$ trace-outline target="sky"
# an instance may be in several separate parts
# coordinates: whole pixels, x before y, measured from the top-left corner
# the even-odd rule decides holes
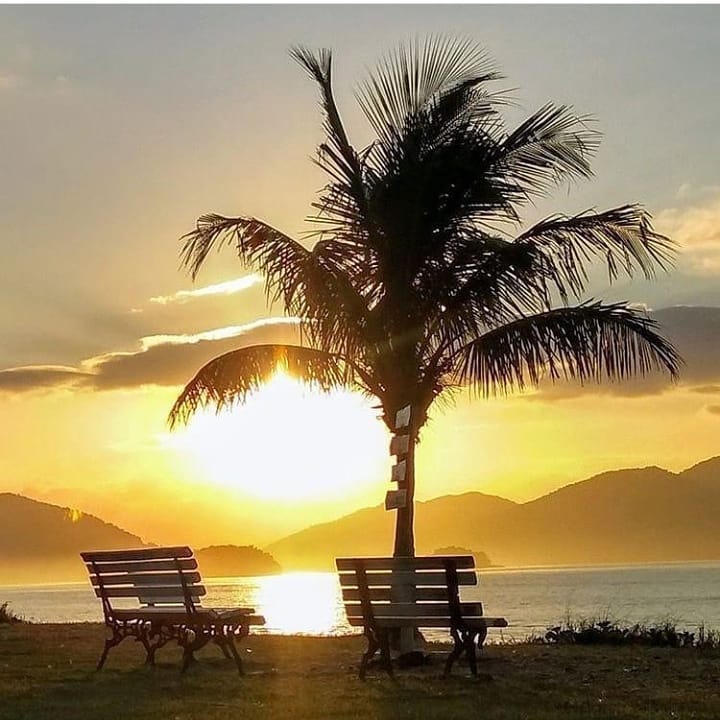
[[[524,501],[603,470],[656,464],[677,471],[720,453],[720,94],[720,9],[715,6],[324,6],[48,6],[0,6],[0,336],[0,488],[95,514],[153,542],[264,544],[293,530],[381,502],[389,485],[388,437],[370,400],[342,392],[326,398],[283,379],[228,416],[201,415],[185,429],[169,433],[166,416],[179,389],[207,359],[240,345],[292,338],[296,326],[265,303],[261,279],[227,251],[211,259],[194,284],[179,265],[179,239],[204,212],[253,215],[296,237],[306,230],[311,201],[325,181],[310,159],[322,135],[315,88],[287,54],[292,45],[334,48],[336,97],[353,142],[362,148],[371,138],[352,91],[382,54],[407,38],[436,32],[469,36],[486,47],[503,71],[519,105],[507,111],[512,124],[550,100],[592,115],[603,135],[592,181],[560,190],[527,213],[526,223],[551,214],[641,202],[681,248],[675,270],[653,283],[593,280],[594,296],[643,303],[654,312],[687,360],[679,386],[657,380],[585,389],[544,386],[521,397],[484,401],[462,393],[433,413],[419,448],[418,498],[478,490]]]

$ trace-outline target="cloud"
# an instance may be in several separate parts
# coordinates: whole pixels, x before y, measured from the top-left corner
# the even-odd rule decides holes
[[[229,295],[234,294],[249,288],[262,282],[262,278],[258,273],[254,273],[236,279],[191,290],[180,290],[172,295],[160,296],[151,297],[149,301],[156,304],[165,305],[172,303],[185,303],[193,299],[217,295]]]
[[[29,366],[0,371],[0,391],[19,392],[60,387],[70,387],[103,390],[140,387],[146,385],[173,386],[185,384],[200,367],[214,357],[238,348],[256,344],[275,343],[298,343],[298,320],[294,318],[268,318],[243,325],[208,331],[194,335],[151,336],[140,339],[140,348],[134,351],[105,353],[85,360],[79,368],[60,366]]]
[[[716,415],[720,415],[720,405],[711,405],[706,407],[706,410],[710,413]]]
[[[143,351],[161,345],[178,345],[193,344],[204,341],[222,340],[239,336],[260,328],[276,325],[298,324],[299,320],[294,318],[277,317],[263,319],[238,326],[230,326],[193,334],[165,334],[148,336],[141,338],[140,343]]]
[[[136,348],[130,351],[102,353],[87,359],[77,367],[46,365],[16,367],[0,372],[0,392],[18,392],[59,387],[96,390],[140,387],[145,385],[174,386],[185,384],[201,366],[217,355],[248,345],[271,343],[296,344],[299,340],[299,322],[297,318],[270,317],[240,325],[233,325],[191,334],[184,333],[147,335],[136,341]],[[720,394],[720,307],[672,307],[650,313],[660,324],[662,333],[674,343],[686,363],[681,369],[680,385],[691,392],[710,395]],[[594,394],[633,397],[656,395],[670,390],[672,386],[666,375],[658,373],[642,378],[633,378],[623,382],[580,385],[575,382],[542,383],[537,393],[525,396],[539,401],[553,401]]]
[[[669,208],[657,214],[655,223],[658,230],[675,240],[681,246],[680,267],[691,274],[709,276],[720,275],[720,190],[716,187],[698,190],[695,194],[696,198],[706,197],[706,199],[691,206],[680,208]],[[685,198],[689,194],[688,185],[681,187],[681,197]]]
[[[11,368],[0,371],[0,391],[20,392],[57,387],[70,387],[80,384],[84,379],[89,377],[88,373],[73,367],[50,365],[36,365]]]

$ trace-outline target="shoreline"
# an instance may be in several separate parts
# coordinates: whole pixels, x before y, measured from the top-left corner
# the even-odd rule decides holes
[[[511,566],[493,565],[485,567],[478,567],[477,571],[480,576],[486,574],[595,571],[645,569],[676,569],[684,567],[700,567],[720,565],[720,559],[710,559],[706,560],[683,560],[619,563],[609,563],[570,565],[551,565]],[[279,572],[256,575],[243,575],[209,576],[205,577],[205,585],[219,585],[225,582],[240,579],[249,580],[292,575],[336,574],[336,570],[332,569],[319,570],[315,569],[290,569]],[[47,588],[80,585],[88,585],[87,576],[80,574],[78,579],[36,583],[0,583],[0,595],[3,589],[20,589]]]

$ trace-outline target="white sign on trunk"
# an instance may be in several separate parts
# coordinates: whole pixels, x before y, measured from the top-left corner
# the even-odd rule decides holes
[[[397,411],[395,418],[395,429],[397,430],[402,429],[409,426],[411,417],[411,407],[412,406],[408,405]]]
[[[388,510],[403,508],[406,506],[407,498],[407,491],[404,489],[400,490],[393,490],[387,491],[385,501],[385,509]]]
[[[409,448],[409,435],[397,435],[391,438],[390,449],[390,454],[395,455],[404,455],[408,454]]]
[[[406,461],[402,460],[394,466],[393,466],[392,470],[391,481],[401,483],[405,481],[406,473]]]

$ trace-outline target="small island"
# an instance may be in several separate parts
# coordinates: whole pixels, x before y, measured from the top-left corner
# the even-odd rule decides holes
[[[208,547],[198,550],[195,554],[200,570],[205,577],[259,576],[281,573],[282,569],[278,562],[268,553],[254,546],[217,545]]]
[[[476,568],[485,568],[498,567],[493,564],[487,554],[481,551],[475,551],[459,546],[448,546],[434,550],[432,555],[441,555],[445,556],[458,555],[470,555],[474,558]]]

